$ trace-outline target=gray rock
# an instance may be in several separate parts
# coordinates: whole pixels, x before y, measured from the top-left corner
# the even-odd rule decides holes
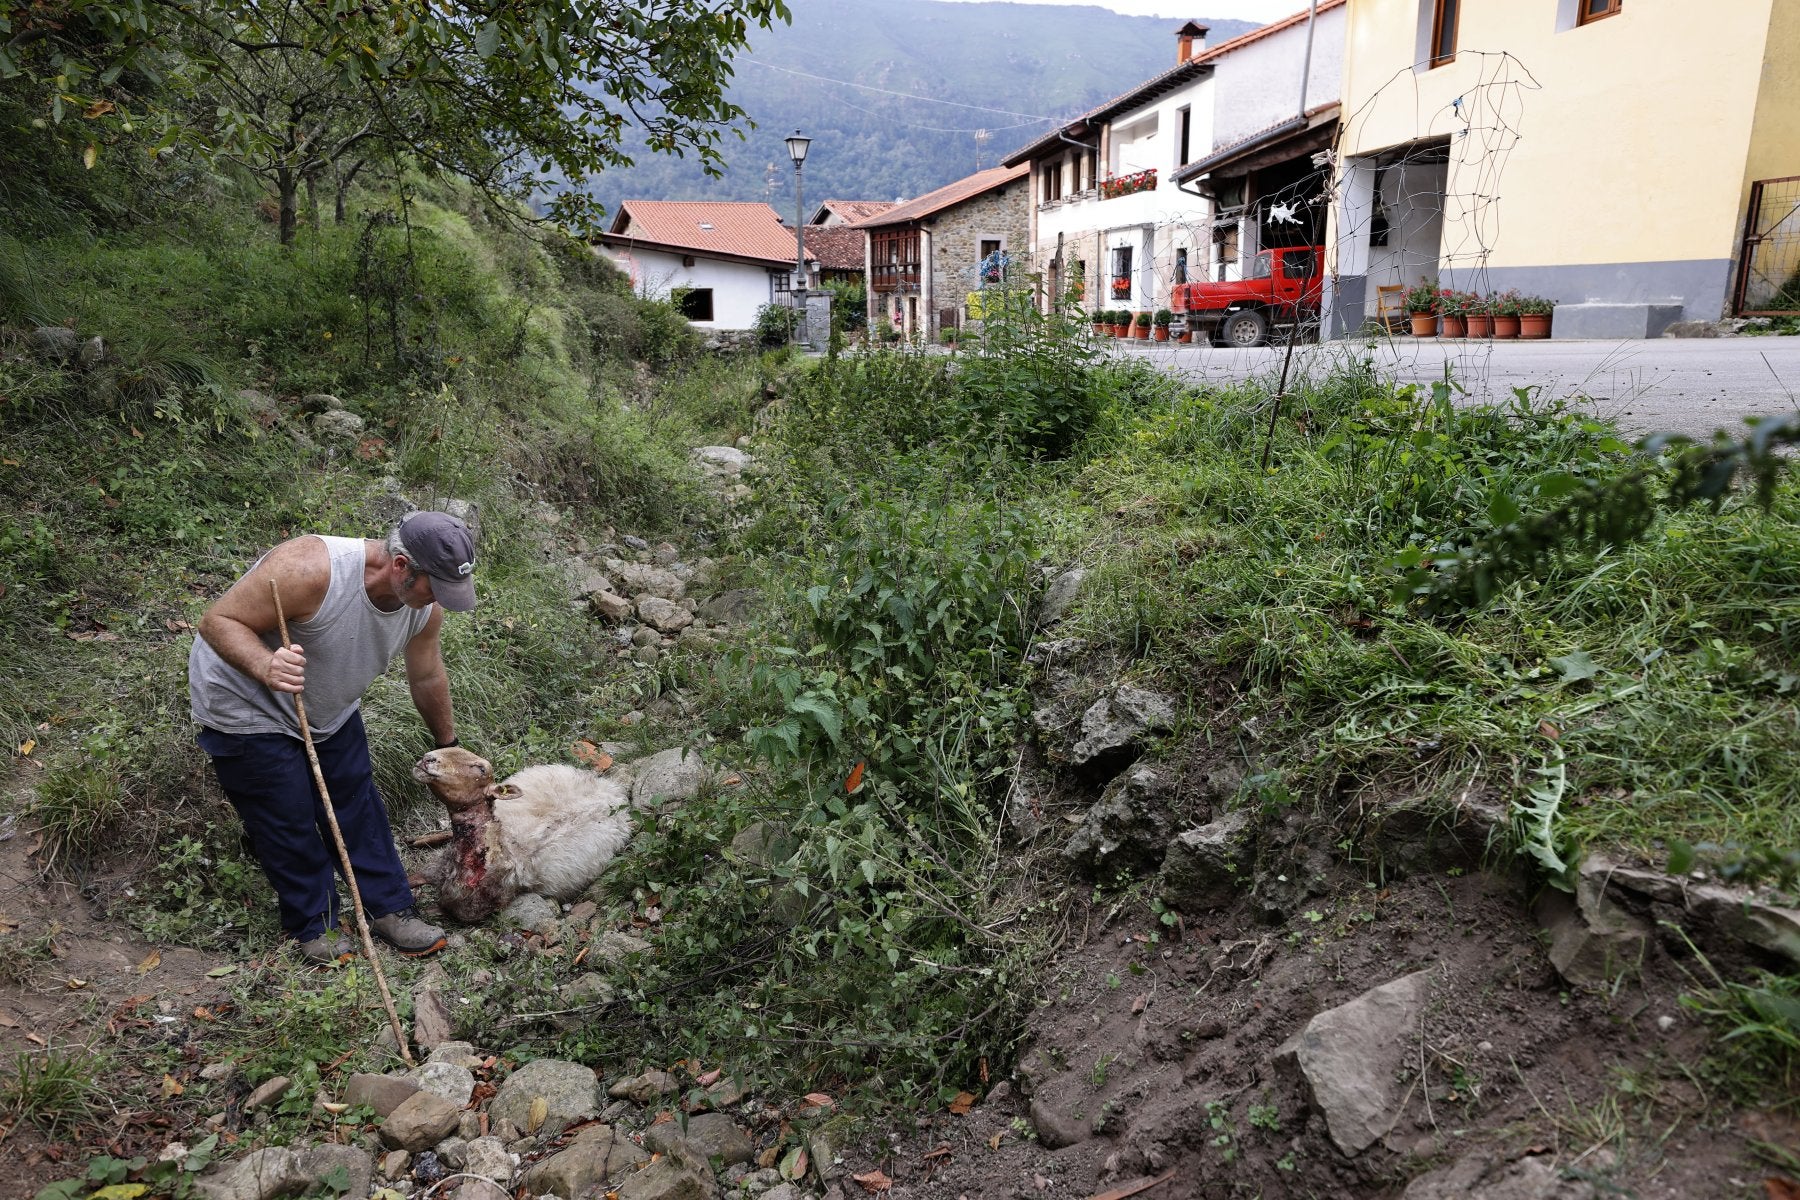
[[[629,548],[641,551],[649,550],[649,544],[642,538],[635,535],[626,534],[621,539],[622,543]]]
[[[470,1042],[447,1040],[436,1044],[430,1050],[427,1056],[427,1062],[449,1062],[473,1070],[481,1065],[484,1060],[482,1056],[475,1053],[474,1047]]]
[[[570,595],[577,600],[586,599],[597,593],[611,593],[613,589],[612,581],[606,574],[590,564],[579,559],[572,559],[567,566]]]
[[[466,1143],[471,1142],[482,1136],[480,1125],[480,1115],[466,1107],[460,1116],[456,1136]]]
[[[468,1141],[459,1135],[452,1135],[441,1140],[435,1147],[435,1153],[444,1165],[454,1171],[462,1171],[466,1162]]]
[[[685,584],[673,573],[663,568],[617,559],[606,559],[604,565],[613,578],[616,592],[631,595],[648,594],[678,602],[686,596]]]
[[[1414,1179],[1402,1194],[1401,1200],[1592,1200],[1596,1195],[1595,1187],[1584,1181],[1564,1178],[1550,1160],[1536,1157],[1525,1158],[1512,1162],[1473,1154],[1450,1165]]]
[[[1079,594],[1086,572],[1084,568],[1075,567],[1060,573],[1052,582],[1046,592],[1040,611],[1040,620],[1043,625],[1054,624],[1062,618]]]
[[[415,989],[412,1038],[417,1046],[428,1051],[441,1045],[452,1042],[454,1030],[450,1012],[435,987],[428,985]],[[468,1043],[454,1043],[464,1046]]]
[[[467,1144],[464,1163],[461,1169],[467,1173],[479,1176],[503,1185],[509,1182],[517,1165],[514,1156],[499,1138],[488,1136],[475,1138]]]
[[[398,1105],[386,1118],[381,1129],[382,1141],[391,1148],[418,1152],[434,1147],[457,1128],[461,1107],[435,1093],[420,1090]]]
[[[1080,725],[1081,736],[1071,751],[1070,761],[1077,766],[1138,746],[1146,736],[1171,731],[1175,720],[1174,699],[1164,694],[1123,684],[1112,696],[1099,700],[1084,713]]]
[[[31,342],[34,353],[42,359],[65,364],[74,361],[79,354],[81,339],[75,330],[62,326],[39,326],[32,331]]]
[[[302,1193],[323,1186],[326,1177],[341,1170],[348,1185],[343,1195],[360,1197],[369,1195],[373,1166],[371,1154],[354,1146],[328,1144],[308,1148],[272,1147],[254,1151],[235,1162],[221,1166],[194,1180],[194,1191],[205,1200],[268,1200]]]
[[[651,1069],[638,1076],[624,1078],[614,1083],[608,1090],[608,1096],[615,1099],[628,1099],[640,1105],[648,1105],[665,1096],[676,1093],[680,1087],[675,1078],[667,1072],[657,1069]]]
[[[710,1161],[717,1161],[724,1166],[751,1162],[755,1152],[754,1144],[748,1134],[727,1115],[715,1112],[698,1114],[689,1118],[685,1135],[688,1142],[695,1147]]]
[[[346,407],[343,401],[335,395],[327,393],[312,393],[301,396],[301,405],[306,408],[328,411],[342,411]]]
[[[106,342],[101,336],[95,336],[82,343],[79,353],[79,362],[83,369],[92,370],[104,364],[110,355]]]
[[[471,1071],[464,1067],[453,1063],[440,1061],[427,1061],[409,1071],[408,1076],[419,1086],[420,1090],[434,1093],[450,1101],[460,1108],[468,1104],[476,1083]]]
[[[330,440],[349,441],[360,439],[364,434],[365,422],[361,416],[347,411],[328,410],[314,415],[310,424],[314,433],[321,438]]]
[[[700,605],[697,615],[708,622],[725,625],[742,624],[755,614],[761,603],[761,593],[753,589],[732,589],[711,597]]]
[[[1400,1116],[1406,1092],[1398,1080],[1400,1068],[1416,1053],[1421,1016],[1430,997],[1432,968],[1391,981],[1337,1007],[1314,1016],[1303,1029],[1274,1053],[1276,1069],[1297,1073],[1339,1151],[1354,1156],[1388,1134]]]
[[[208,1064],[201,1069],[199,1073],[200,1078],[209,1082],[215,1082],[226,1083],[235,1078],[239,1070],[238,1063],[228,1060]]]
[[[631,657],[636,661],[642,664],[652,666],[656,664],[662,655],[661,646],[654,644],[649,644],[636,647],[632,652]]]
[[[720,645],[719,638],[711,631],[696,624],[682,630],[678,638],[680,645],[691,650],[700,651],[712,650]]]
[[[482,527],[480,506],[477,502],[466,499],[452,497],[441,502],[437,509],[462,521],[467,525],[474,540],[479,545]]]
[[[503,920],[510,922],[520,928],[534,931],[547,935],[555,930],[560,920],[561,910],[555,902],[534,893],[523,893],[506,906],[501,915]]]
[[[842,1152],[848,1139],[848,1130],[840,1124],[834,1123],[815,1128],[807,1137],[808,1152],[812,1168],[821,1182],[829,1184],[843,1175]]]
[[[633,646],[639,647],[660,645],[662,639],[657,630],[647,625],[637,627],[630,640]]]
[[[610,930],[601,932],[591,943],[590,960],[600,964],[615,962],[627,956],[646,952],[651,949],[650,943],[632,935]]]
[[[633,615],[634,609],[631,601],[610,591],[597,591],[589,594],[587,598],[591,611],[597,616],[611,622],[620,622],[628,619]]]
[[[1689,889],[1686,898],[1687,911],[1708,921],[1730,937],[1784,959],[1792,967],[1800,967],[1800,911],[1752,900],[1744,891],[1710,884],[1702,884]]]
[[[1576,897],[1547,887],[1533,905],[1533,914],[1548,937],[1548,956],[1563,980],[1577,987],[1600,991],[1608,990],[1619,978],[1638,975],[1654,930],[1651,923],[1607,899],[1604,886],[1582,879]]]
[[[798,849],[798,844],[792,836],[773,823],[765,821],[754,821],[747,825],[734,836],[730,845],[730,853],[748,864],[760,868],[767,868],[786,861]]]
[[[565,1149],[535,1164],[526,1174],[525,1182],[533,1196],[548,1193],[571,1200],[586,1193],[597,1185],[617,1181],[649,1159],[649,1155],[608,1124],[582,1129]]]
[[[251,1112],[274,1103],[288,1090],[291,1082],[288,1076],[274,1076],[256,1087],[246,1098],[243,1103],[243,1111]]]
[[[633,764],[635,775],[631,790],[632,807],[642,810],[664,803],[685,801],[695,794],[707,778],[707,771],[697,752],[672,747]]]
[[[1136,871],[1153,870],[1161,863],[1169,845],[1174,819],[1175,780],[1171,772],[1156,764],[1139,762],[1110,783],[1099,801],[1090,809],[1064,850],[1069,860],[1096,875],[1120,869]]]
[[[350,1075],[345,1087],[344,1102],[353,1106],[367,1105],[380,1117],[385,1118],[420,1089],[416,1081],[407,1077],[358,1073]]]
[[[630,1176],[618,1189],[619,1200],[716,1200],[718,1188],[709,1163],[685,1143],[677,1142],[671,1151]]]
[[[1247,813],[1239,811],[1225,814],[1209,824],[1180,834],[1170,843],[1162,868],[1160,894],[1165,903],[1183,912],[1196,913],[1229,905],[1247,886],[1248,871],[1252,860],[1253,827]]]
[[[558,989],[559,1007],[565,1009],[601,1004],[611,1001],[615,994],[614,987],[596,972],[585,972]],[[589,1012],[562,1012],[552,1019],[559,1029],[566,1031],[578,1028],[594,1018]]]
[[[550,1059],[539,1059],[524,1065],[502,1083],[489,1108],[491,1123],[506,1118],[521,1130],[542,1137],[552,1136],[570,1124],[595,1116],[598,1111],[598,1081],[592,1069],[577,1063]],[[532,1100],[540,1095],[547,1101],[547,1113],[543,1126],[535,1131],[530,1127],[529,1118]]]
[[[761,1200],[808,1200],[807,1194],[790,1182],[781,1182],[762,1193]]]
[[[1031,1121],[1040,1141],[1047,1149],[1058,1149],[1077,1144],[1092,1136],[1091,1122],[1061,1110],[1041,1095],[1031,1101],[1029,1112]]]
[[[383,1176],[389,1179],[399,1179],[406,1173],[412,1158],[411,1153],[405,1150],[392,1150],[383,1156],[380,1169]]]
[[[644,594],[636,597],[634,602],[639,618],[661,633],[667,635],[676,634],[693,623],[694,616],[681,606],[665,598]]]
[[[690,453],[704,474],[714,477],[735,480],[752,462],[751,456],[736,447],[724,446],[705,446],[693,449]]]
[[[680,556],[679,549],[671,543],[665,542],[656,545],[652,551],[652,562],[656,565],[671,569],[679,562]]]

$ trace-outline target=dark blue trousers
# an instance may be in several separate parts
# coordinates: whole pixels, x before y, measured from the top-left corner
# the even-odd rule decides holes
[[[196,739],[211,761],[222,788],[240,816],[254,854],[277,895],[281,927],[290,936],[303,942],[338,926],[338,898],[334,877],[337,855],[301,739],[281,734],[234,735],[202,727]],[[395,845],[385,806],[373,780],[365,730],[359,711],[331,736],[314,744],[365,907],[371,918],[401,911],[413,904],[413,895]]]

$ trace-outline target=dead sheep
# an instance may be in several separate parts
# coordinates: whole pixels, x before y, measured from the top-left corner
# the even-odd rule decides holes
[[[565,765],[528,766],[497,785],[489,762],[464,748],[451,747],[426,754],[413,768],[414,778],[425,784],[450,813],[453,840],[427,867],[425,879],[436,886],[441,906],[450,917],[468,924],[488,919],[522,893],[535,893],[560,900],[574,899],[600,876],[631,835],[627,790],[589,771]]]

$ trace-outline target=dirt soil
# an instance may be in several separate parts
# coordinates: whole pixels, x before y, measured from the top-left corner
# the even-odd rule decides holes
[[[1419,875],[1377,886],[1342,868],[1306,884],[1311,896],[1278,924],[1251,898],[1186,930],[1162,928],[1147,908],[1076,913],[1015,1078],[997,1083],[969,1112],[866,1141],[844,1164],[849,1175],[883,1172],[895,1200],[1006,1197],[1398,1197],[1415,1177],[1461,1162],[1463,1174],[1407,1196],[1763,1197],[1772,1168],[1752,1154],[1751,1139],[1800,1150],[1800,1125],[1790,1117],[1737,1112],[1699,1068],[1709,1048],[1708,1034],[1676,1001],[1687,980],[1675,963],[1660,962],[1609,997],[1571,992],[1544,955],[1521,882],[1479,870]],[[1297,1078],[1272,1064],[1277,1050],[1315,1015],[1405,974],[1433,970],[1426,1017],[1400,1071],[1405,1111],[1385,1139],[1353,1158],[1337,1150]],[[1471,1193],[1469,1182],[1486,1162],[1493,1182],[1522,1158],[1542,1159],[1546,1189]]]

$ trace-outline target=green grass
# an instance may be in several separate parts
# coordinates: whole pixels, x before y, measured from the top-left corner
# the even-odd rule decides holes
[[[101,1076],[107,1065],[97,1057],[83,1051],[44,1050],[17,1054],[10,1070],[0,1070],[0,1111],[17,1120],[29,1121],[49,1136],[56,1136],[95,1117],[105,1105],[105,1086]]]

